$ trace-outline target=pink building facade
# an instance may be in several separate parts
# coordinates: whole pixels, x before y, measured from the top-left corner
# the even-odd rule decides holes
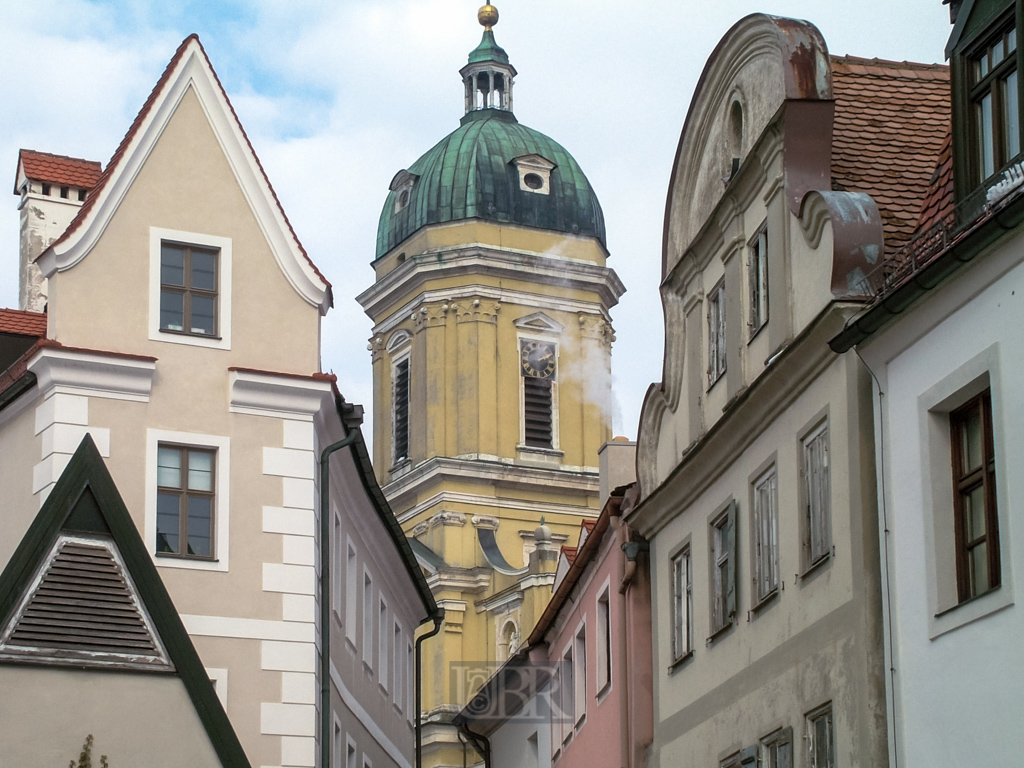
[[[596,768],[600,766],[643,768],[653,735],[652,656],[650,585],[646,543],[635,537],[621,519],[633,500],[632,486],[612,492],[597,519],[582,524],[578,546],[562,548],[552,600],[523,647],[498,671],[456,719],[465,737],[483,753],[490,768]]]

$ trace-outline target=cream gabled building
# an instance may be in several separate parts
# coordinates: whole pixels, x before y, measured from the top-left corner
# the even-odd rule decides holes
[[[88,459],[98,478],[108,471],[115,487],[103,503],[122,506],[138,530],[113,544],[140,548],[152,562],[134,573],[156,573],[173,602],[162,621],[185,628],[206,673],[190,684],[218,694],[196,699],[207,714],[221,705],[244,753],[217,751],[223,765],[304,766],[339,764],[408,767],[414,762],[414,632],[437,609],[416,560],[381,494],[359,428],[362,408],[346,403],[320,364],[320,319],[332,305],[331,286],[310,260],[292,229],[197,37],[184,40],[109,163],[62,233],[25,234],[23,244],[43,246],[35,261],[47,283],[47,312],[0,312],[0,563],[6,584],[29,585],[27,553],[41,550],[19,547],[52,492],[66,486],[69,463],[87,435],[95,445]],[[0,728],[0,753],[9,754],[8,740],[35,746],[39,763],[57,764],[78,753],[85,734],[93,732],[99,745],[124,745],[109,752],[111,765],[165,764],[130,751],[136,736],[108,734],[120,721],[100,698],[74,711],[74,730],[55,732],[44,719],[20,718],[21,729]],[[18,678],[9,668],[27,661],[49,664],[54,690],[74,690],[75,667],[100,662],[87,653],[95,629],[89,621],[69,643],[77,655],[68,667],[52,639],[25,641],[23,615],[8,596],[0,611],[0,663],[6,680]],[[27,162],[22,154],[17,185],[23,211],[43,205],[54,169]],[[128,647],[112,650],[144,702],[160,682]],[[347,439],[328,462],[328,477],[320,477],[322,450]],[[90,523],[98,548],[113,552],[101,525]],[[57,527],[64,511],[43,509]],[[17,703],[7,691],[4,706]]]
[[[607,263],[603,215],[595,193],[574,158],[555,141],[519,123],[511,110],[515,69],[493,37],[496,9],[486,5],[478,14],[485,34],[460,73],[465,94],[465,113],[458,128],[393,179],[381,214],[375,258],[375,284],[357,298],[375,324],[370,344],[374,375],[374,461],[383,490],[413,543],[434,594],[447,613],[442,634],[425,645],[425,763],[461,766],[465,754],[450,721],[487,677],[526,638],[550,597],[558,546],[578,534],[581,518],[595,518],[599,511],[598,451],[610,437],[611,310],[625,289]]]

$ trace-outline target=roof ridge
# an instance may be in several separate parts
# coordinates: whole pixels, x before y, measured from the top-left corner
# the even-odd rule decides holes
[[[102,167],[102,162],[100,161],[59,154],[26,148],[19,148],[19,159],[23,153],[30,153],[36,155],[48,157],[61,160],[67,160],[85,163]]]
[[[949,66],[942,63],[935,63],[915,62],[904,60],[900,61],[875,57],[869,58],[849,54],[843,55],[833,55],[829,56],[834,64],[839,63],[862,64],[872,64],[878,66],[889,66],[902,69],[920,69],[934,71],[949,72]]]

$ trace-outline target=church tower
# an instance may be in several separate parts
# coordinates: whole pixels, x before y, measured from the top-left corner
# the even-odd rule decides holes
[[[599,514],[598,450],[611,436],[610,358],[613,335],[610,312],[625,289],[608,266],[603,214],[595,192],[575,160],[558,142],[518,122],[512,110],[515,69],[494,37],[497,9],[486,4],[477,15],[485,33],[460,72],[466,108],[458,128],[394,177],[381,214],[374,262],[375,284],[357,298],[375,325],[370,342],[374,379],[374,463],[381,486],[413,546],[446,619],[441,635],[424,643],[424,765],[462,764],[462,748],[450,719],[530,631],[550,597],[560,544],[574,544],[582,520]]]

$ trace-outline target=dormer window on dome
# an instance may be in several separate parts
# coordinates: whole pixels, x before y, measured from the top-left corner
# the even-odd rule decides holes
[[[416,174],[411,173],[407,170],[403,169],[396,174],[389,186],[390,190],[395,193],[394,212],[396,213],[404,209],[408,205],[411,198],[411,193],[418,177]]]
[[[465,110],[467,114],[477,110],[494,109],[512,112],[512,90],[516,69],[510,64],[507,54],[495,41],[492,28],[498,19],[498,10],[489,4],[482,7],[478,13],[478,20],[485,29],[481,42],[470,54],[468,64],[460,71],[465,89]]]
[[[551,172],[557,167],[555,163],[538,154],[531,154],[513,158],[511,162],[518,169],[520,189],[523,191],[546,195],[550,195],[550,180]]]

